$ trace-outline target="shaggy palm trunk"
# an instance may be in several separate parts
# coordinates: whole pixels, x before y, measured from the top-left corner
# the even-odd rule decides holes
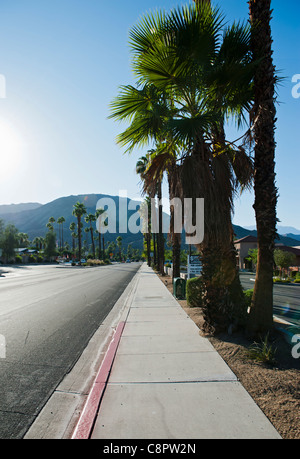
[[[162,185],[161,180],[158,185],[158,190],[157,195],[158,199],[158,203],[159,209],[158,207],[159,215],[159,229],[157,242],[159,243],[157,245],[159,270],[161,275],[164,276],[164,246],[163,225],[163,214],[162,201],[161,203],[162,197]]]
[[[275,97],[275,69],[272,58],[272,42],[270,22],[271,18],[271,0],[249,0],[251,22],[254,26],[252,37],[253,60],[262,58],[255,75],[254,85],[255,95],[253,120],[254,126],[255,150],[255,171],[254,182],[255,198],[254,207],[256,216],[258,247],[258,259],[253,298],[248,321],[248,330],[252,333],[265,333],[273,327],[273,269],[274,247],[276,232],[276,216],[277,190],[275,184],[275,126],[276,120]]]
[[[81,265],[81,217],[79,216],[77,217],[78,233],[78,251],[79,261],[79,265]]]
[[[180,262],[181,240],[181,234],[175,231],[174,225],[175,217],[175,208],[172,204],[170,207],[170,232],[169,236],[171,241],[172,247],[172,279],[180,277]],[[179,178],[178,173],[178,167],[175,162],[169,167],[168,174],[169,192],[170,202],[175,198],[181,197],[178,191]]]

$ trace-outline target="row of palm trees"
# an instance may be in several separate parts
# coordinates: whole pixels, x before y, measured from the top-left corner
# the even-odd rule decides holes
[[[96,255],[94,233],[93,222],[96,222],[99,217],[100,221],[97,226],[96,230],[98,234],[99,252],[99,257],[101,257],[102,246],[101,235],[101,225],[105,226],[106,224],[103,217],[105,217],[104,210],[102,209],[97,209],[95,214],[91,213],[87,213],[87,209],[83,203],[77,202],[73,207],[72,215],[76,216],[77,222],[77,226],[75,222],[73,222],[70,224],[69,228],[71,232],[73,244],[73,253],[75,253],[75,240],[78,239],[78,253],[79,263],[81,263],[82,241],[82,232],[83,226],[82,217],[89,226],[84,229],[85,233],[90,233],[91,237],[93,258],[95,259]],[[59,217],[57,220],[59,231],[59,248],[63,249],[64,245],[63,228],[63,223],[66,221],[64,217]],[[50,217],[46,225],[46,226],[50,232],[54,230],[55,217]],[[104,254],[104,247],[103,252]]]
[[[272,62],[270,19],[270,0],[250,1],[250,26],[234,22],[230,27],[218,9],[212,7],[210,1],[199,0],[192,4],[164,12],[148,13],[130,32],[130,45],[133,56],[132,63],[137,84],[121,87],[118,95],[111,104],[111,118],[127,122],[128,126],[116,139],[130,153],[133,149],[151,145],[151,150],[137,163],[137,171],[142,179],[144,192],[153,197],[161,185],[163,175],[168,179],[170,200],[174,197],[205,198],[205,234],[203,242],[197,248],[202,259],[203,271],[202,281],[204,288],[203,307],[206,331],[217,332],[245,318],[244,296],[237,269],[233,240],[232,217],[234,196],[254,184],[259,253],[257,274],[252,307],[247,319],[247,329],[252,332],[264,332],[272,327],[272,274],[276,216],[276,191],[274,170],[275,74]],[[234,118],[238,128],[246,127],[242,136],[234,142],[226,139],[226,122]],[[174,255],[180,247],[181,235],[173,233],[174,209],[171,205],[171,235]],[[254,159],[250,152],[254,144]],[[178,268],[174,256],[175,272]]]

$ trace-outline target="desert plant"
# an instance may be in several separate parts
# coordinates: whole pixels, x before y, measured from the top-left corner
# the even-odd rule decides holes
[[[275,363],[275,356],[277,349],[274,349],[272,345],[270,344],[269,343],[269,334],[267,333],[264,339],[262,339],[260,343],[255,342],[249,347],[247,351],[247,355],[250,359],[264,363],[272,365]]]

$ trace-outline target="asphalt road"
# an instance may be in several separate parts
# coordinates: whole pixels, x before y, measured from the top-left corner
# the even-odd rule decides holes
[[[105,267],[89,268],[80,267],[42,266],[23,267],[11,269],[0,277],[0,439],[15,439],[22,438],[33,421],[57,386],[72,368],[92,337],[125,289],[140,266],[139,262],[129,264],[118,264]],[[0,271],[8,271],[2,267]]]
[[[273,306],[274,315],[298,327],[300,326],[300,285],[294,285],[274,284],[273,291],[273,296],[274,308]],[[240,277],[242,284],[245,289],[252,289],[254,286],[255,274],[240,273]]]

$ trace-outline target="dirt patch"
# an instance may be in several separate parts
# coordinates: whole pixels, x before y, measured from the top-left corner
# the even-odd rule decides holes
[[[223,334],[216,337],[207,336],[214,347],[234,373],[244,387],[280,434],[283,439],[300,439],[300,359],[293,358],[291,354],[291,347],[285,340],[280,332],[275,332],[272,345],[276,350],[276,363],[272,366],[254,361],[247,357],[246,351],[252,343],[241,333],[235,333],[231,335]],[[190,308],[185,300],[176,300],[199,328],[199,333],[203,334],[201,330],[203,319],[201,308]],[[172,279],[168,276],[158,276],[172,294],[173,292]]]

